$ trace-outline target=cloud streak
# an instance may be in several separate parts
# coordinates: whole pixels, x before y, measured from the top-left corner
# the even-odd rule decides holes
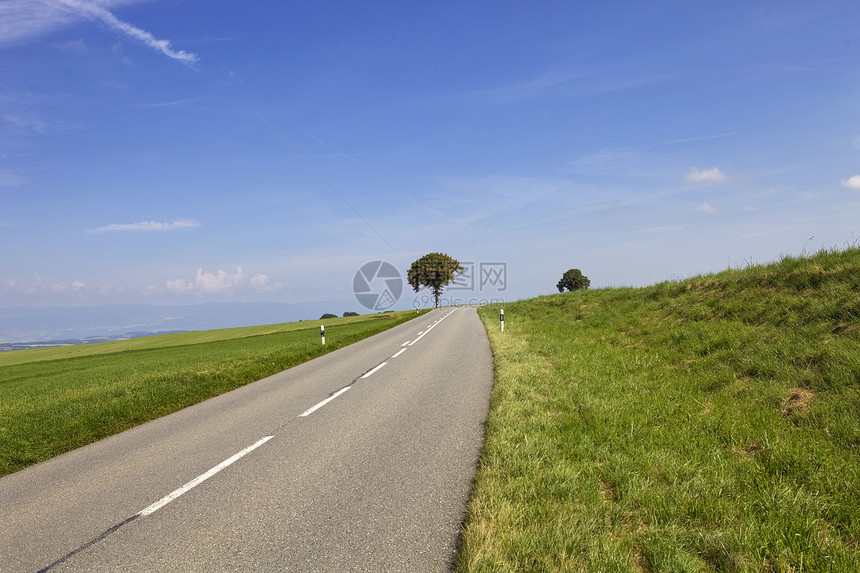
[[[77,0],[58,0],[61,4],[76,14],[94,20],[100,21],[114,31],[139,41],[170,58],[192,67],[199,62],[199,58],[196,54],[180,50],[173,50],[170,41],[157,39],[152,34],[133,25],[117,18],[113,13],[99,5]]]
[[[134,3],[135,0],[105,0],[98,3],[75,0],[38,1],[30,0],[7,0],[0,3],[0,45],[21,43],[30,39],[48,34],[73,23],[81,18],[101,22],[114,32],[124,35],[192,68],[200,61],[196,54],[182,50],[175,50],[169,41],[155,38],[152,34],[118,18],[108,9],[113,6]],[[87,46],[79,39],[77,42],[68,42],[60,48],[83,50]]]
[[[111,224],[101,227],[95,229],[87,230],[87,234],[97,234],[115,232],[164,232],[185,229],[199,228],[201,224],[187,219],[183,219],[172,222],[166,222],[146,221],[137,223],[125,224]]]
[[[515,83],[475,90],[451,96],[498,104],[504,104],[548,96],[557,97],[561,94],[576,97],[590,97],[633,89],[663,81],[664,76],[635,76],[620,70],[603,69],[585,72],[560,69],[550,69],[537,76]]]
[[[15,127],[42,134],[46,133],[49,128],[48,124],[43,120],[31,117],[26,117],[18,114],[8,113],[4,113],[2,119]]]
[[[0,44],[14,44],[25,40],[31,37],[45,34],[70,23],[73,19],[67,12],[57,5],[46,2],[36,2],[32,0],[9,0],[0,4]]]
[[[0,188],[5,187],[17,187],[26,183],[28,179],[16,172],[11,170],[0,168]]]
[[[706,140],[716,139],[721,138],[737,135],[737,132],[728,132],[726,133],[722,133],[710,135],[692,137],[673,140],[663,142],[663,145],[671,145],[684,143],[688,143]]]

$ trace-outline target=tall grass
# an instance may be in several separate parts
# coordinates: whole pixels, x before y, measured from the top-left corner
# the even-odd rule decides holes
[[[481,309],[495,354],[496,380],[484,447],[457,566],[464,571],[860,571],[860,333],[860,249],[821,253],[807,259],[785,258],[778,263],[642,288],[605,289],[548,296],[505,305],[506,330],[498,333],[497,309]]]
[[[413,311],[326,320],[327,345],[320,345],[319,321],[163,335],[118,342],[0,353],[0,476],[4,475],[275,373],[384,330],[417,316]]]

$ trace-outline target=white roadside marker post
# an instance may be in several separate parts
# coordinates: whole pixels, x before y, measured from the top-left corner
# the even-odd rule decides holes
[[[504,311],[502,307],[500,310],[500,331],[504,333]]]
[[[321,344],[324,345],[326,344],[325,337],[325,332],[324,325],[321,325],[320,327],[321,339]]]

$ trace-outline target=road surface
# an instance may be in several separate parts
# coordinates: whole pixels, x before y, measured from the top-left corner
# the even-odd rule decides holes
[[[0,479],[0,571],[369,571],[446,571],[452,564],[482,441],[493,377],[492,357],[486,334],[474,308],[460,308],[434,311],[365,340],[234,391]],[[335,327],[326,336],[336,337]]]

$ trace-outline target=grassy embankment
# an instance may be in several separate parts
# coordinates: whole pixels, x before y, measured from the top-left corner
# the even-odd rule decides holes
[[[320,344],[319,321],[162,335],[116,342],[0,353],[0,476],[7,474],[262,378],[395,326],[419,315],[413,311],[333,319],[326,319],[326,347]]]
[[[495,353],[496,380],[484,447],[458,563],[459,571],[841,571],[860,570],[860,249],[823,253],[805,259],[785,258],[778,263],[640,288],[606,289],[547,296],[505,305],[506,330],[498,333],[498,309],[481,309]]]

